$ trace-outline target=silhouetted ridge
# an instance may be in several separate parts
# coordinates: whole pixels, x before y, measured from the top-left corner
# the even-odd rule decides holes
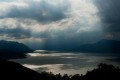
[[[9,80],[7,79],[12,80],[40,80],[40,74],[32,70],[22,66],[22,65],[19,64],[14,62],[8,61],[6,61],[0,60],[0,79],[3,80]]]
[[[78,48],[76,48],[77,51],[84,52],[89,52],[102,53],[120,53],[120,41],[110,40],[104,40],[106,39],[102,40],[96,43],[90,44],[86,44],[82,45]]]
[[[26,56],[25,53],[31,52],[34,51],[25,45],[21,43],[11,41],[7,41],[1,40],[0,43],[0,57],[1,59],[5,59],[18,58],[22,58]]]

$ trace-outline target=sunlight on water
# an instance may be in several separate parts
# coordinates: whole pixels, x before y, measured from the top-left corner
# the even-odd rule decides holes
[[[50,51],[42,50],[38,50],[33,53],[28,53],[28,57],[24,59],[18,59],[12,60],[17,62],[23,64],[23,66],[30,68],[38,72],[46,71],[48,72],[52,72],[56,74],[60,73],[63,74],[84,74],[88,71],[93,70],[91,69],[96,68],[99,63],[104,63],[111,64],[115,65],[120,66],[120,63],[116,61],[113,60],[117,58],[117,56],[112,56],[97,54],[80,53],[68,52],[62,52]]]
[[[88,67],[80,68],[79,70],[72,68],[73,65],[69,64],[65,65],[66,64],[55,64],[41,65],[33,65],[27,64],[23,64],[23,66],[27,67],[36,71],[41,72],[43,71],[52,72],[55,74],[57,74],[61,73],[62,75],[67,73],[68,74],[84,74],[88,71],[86,70],[91,70],[94,68],[92,67]],[[68,69],[64,67],[67,66],[70,68],[68,68]],[[71,69],[70,67],[68,66],[71,66]]]

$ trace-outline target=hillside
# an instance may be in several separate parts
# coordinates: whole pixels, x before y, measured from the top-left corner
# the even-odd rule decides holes
[[[22,66],[22,65],[19,64],[14,62],[8,61],[0,60],[0,79],[5,80],[9,80],[7,79],[12,80],[40,80],[39,77],[40,79],[40,74],[32,70]]]
[[[34,51],[25,45],[21,43],[11,41],[7,41],[1,40],[0,43],[0,59],[9,59],[18,58],[22,58],[26,56],[26,53]]]
[[[99,53],[120,53],[120,41],[110,40],[102,40],[96,43],[90,44],[86,44],[82,45],[77,48],[76,47],[76,51],[84,52],[88,52]]]

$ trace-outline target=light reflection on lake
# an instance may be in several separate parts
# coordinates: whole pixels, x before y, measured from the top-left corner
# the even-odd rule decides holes
[[[25,59],[19,59],[13,60],[11,61],[15,61],[22,64],[23,65],[27,67],[37,71],[40,72],[44,71],[51,72],[55,73],[55,74],[59,73],[63,74],[67,73],[68,74],[84,74],[88,71],[94,69],[92,68],[96,68],[99,63],[104,63],[111,64],[115,65],[120,66],[119,62],[115,61],[116,58],[117,60],[117,56],[105,55],[97,54],[81,53],[65,52],[49,51],[42,50],[38,50],[33,53],[28,53],[27,58]]]

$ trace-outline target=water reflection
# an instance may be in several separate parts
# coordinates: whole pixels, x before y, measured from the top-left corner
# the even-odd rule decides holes
[[[41,50],[37,51],[33,52],[35,53],[30,53],[28,54],[28,58],[24,59],[21,59],[13,60],[20,63],[27,67],[37,71],[39,72],[43,71],[52,72],[56,74],[58,73],[65,74],[65,73],[72,74],[85,74],[88,70],[92,70],[94,68],[100,63],[106,63],[115,65],[119,66],[120,65],[119,62],[114,61],[114,59],[118,59],[117,58],[116,56],[101,55],[97,54],[98,55],[94,54],[78,53],[77,54],[75,53],[60,52],[52,51],[48,51]],[[47,53],[51,52],[50,53],[50,54]]]
[[[25,64],[23,65],[38,72],[47,71],[48,72],[52,72],[56,74],[61,73],[62,74],[66,74],[66,73],[71,75],[72,74],[85,74],[87,70],[91,70],[94,68],[92,67],[85,67],[81,68],[76,66],[74,66],[71,64],[55,64],[41,65],[35,65]]]

